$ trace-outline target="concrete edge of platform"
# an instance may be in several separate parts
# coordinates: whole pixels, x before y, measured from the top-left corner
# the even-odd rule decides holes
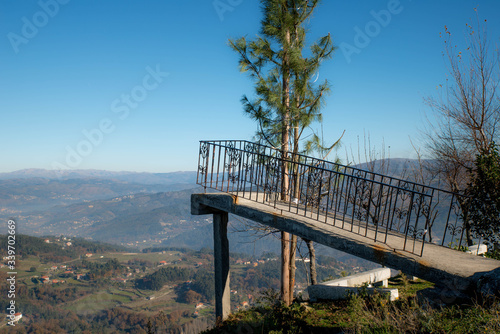
[[[443,285],[458,291],[479,291],[483,294],[500,294],[500,261],[493,260],[480,257],[476,258],[469,254],[450,253],[453,251],[446,248],[442,250],[456,258],[452,260],[448,258],[439,269],[430,259],[440,258],[433,252],[444,247],[430,244],[427,246],[435,248],[428,258],[390,248],[379,242],[374,243],[354,233],[338,229],[334,234],[332,226],[329,230],[317,223],[309,223],[307,219],[302,217],[291,217],[291,214],[277,212],[272,207],[249,200],[242,199],[235,195],[224,193],[213,193],[209,194],[191,194],[191,214],[200,215],[224,212],[233,214],[285,231],[330,247],[380,264],[392,268],[399,269],[406,274],[423,278],[436,284]]]

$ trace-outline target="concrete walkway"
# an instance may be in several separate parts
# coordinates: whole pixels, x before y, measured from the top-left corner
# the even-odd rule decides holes
[[[371,227],[359,234],[350,232],[350,227],[344,225],[344,229],[338,227],[333,219],[324,223],[301,215],[280,210],[278,205],[276,209],[267,205],[225,193],[214,194],[193,194],[191,198],[191,210],[193,215],[229,213],[243,217],[279,230],[288,232],[324,245],[380,264],[391,268],[398,269],[408,275],[416,276],[457,291],[475,290],[483,275],[500,270],[500,261],[476,256],[426,242],[422,256],[403,251],[404,235],[396,233],[390,233],[385,244],[377,237],[375,242],[375,232]],[[420,249],[421,245],[418,240],[414,249]],[[380,235],[380,239],[385,239],[385,235]],[[354,229],[363,228],[355,225]]]

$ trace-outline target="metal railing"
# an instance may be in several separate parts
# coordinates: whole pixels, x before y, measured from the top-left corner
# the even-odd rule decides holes
[[[432,242],[447,246],[462,246],[464,231],[462,225],[460,207],[456,194],[425,185],[319,159],[299,154],[286,153],[284,158],[282,151],[252,142],[236,140],[200,141],[197,183],[204,187],[235,194],[244,198],[266,204],[276,208],[314,219],[386,243],[389,235],[394,234],[404,237],[404,250],[422,255],[425,241]]]

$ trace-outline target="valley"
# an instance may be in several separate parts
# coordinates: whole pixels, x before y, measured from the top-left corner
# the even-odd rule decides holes
[[[145,173],[131,173],[96,171],[76,171],[59,178],[41,169],[0,174],[0,220],[5,222],[0,245],[3,259],[0,266],[0,279],[5,282],[9,272],[7,255],[7,221],[14,220],[16,224],[16,312],[23,315],[13,332],[88,332],[146,333],[149,329],[196,333],[214,324],[213,230],[211,216],[191,216],[190,211],[190,195],[204,190],[195,184],[195,172],[152,175]],[[259,225],[231,215],[229,230],[231,258],[231,302],[233,310],[244,309],[256,304],[263,294],[279,289],[279,240],[272,231],[261,230]],[[318,280],[330,279],[374,268],[374,264],[328,248],[316,245]],[[298,248],[296,290],[299,295],[309,285],[307,246],[301,241]],[[9,284],[0,284],[0,296],[7,296]],[[2,297],[0,304],[5,309],[9,300]]]
[[[58,237],[46,237],[42,238],[18,235],[18,247],[20,252],[17,258],[16,293],[15,300],[17,309],[22,315],[22,319],[15,327],[15,332],[35,331],[50,332],[57,328],[66,330],[98,332],[104,327],[107,331],[142,333],[150,326],[175,332],[189,328],[203,329],[214,323],[213,251],[207,247],[196,251],[191,249],[171,247],[144,249],[140,251],[107,244],[90,242],[80,238]],[[278,255],[269,252],[257,257],[241,253],[231,253],[231,302],[233,310],[248,308],[258,302],[263,292],[279,289],[279,266]],[[318,276],[319,280],[346,275],[366,268],[353,268],[328,256],[318,256]],[[306,259],[297,259],[297,294],[307,287]],[[0,278],[5,282],[9,270],[3,259],[0,271]],[[7,285],[1,284],[0,295],[7,296]],[[6,237],[2,237],[0,250],[5,253]],[[0,306],[5,308],[8,301],[3,297]]]

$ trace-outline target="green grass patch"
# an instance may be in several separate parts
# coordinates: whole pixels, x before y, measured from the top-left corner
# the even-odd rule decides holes
[[[392,278],[389,281],[388,288],[398,288],[400,296],[415,296],[418,291],[423,289],[430,288],[434,287],[434,283],[429,282],[421,279],[410,280],[403,274]]]
[[[72,311],[80,315],[86,315],[91,314],[123,304],[130,302],[132,298],[123,294],[109,293],[105,291],[101,291],[84,297],[75,302],[68,305],[67,308]]]

